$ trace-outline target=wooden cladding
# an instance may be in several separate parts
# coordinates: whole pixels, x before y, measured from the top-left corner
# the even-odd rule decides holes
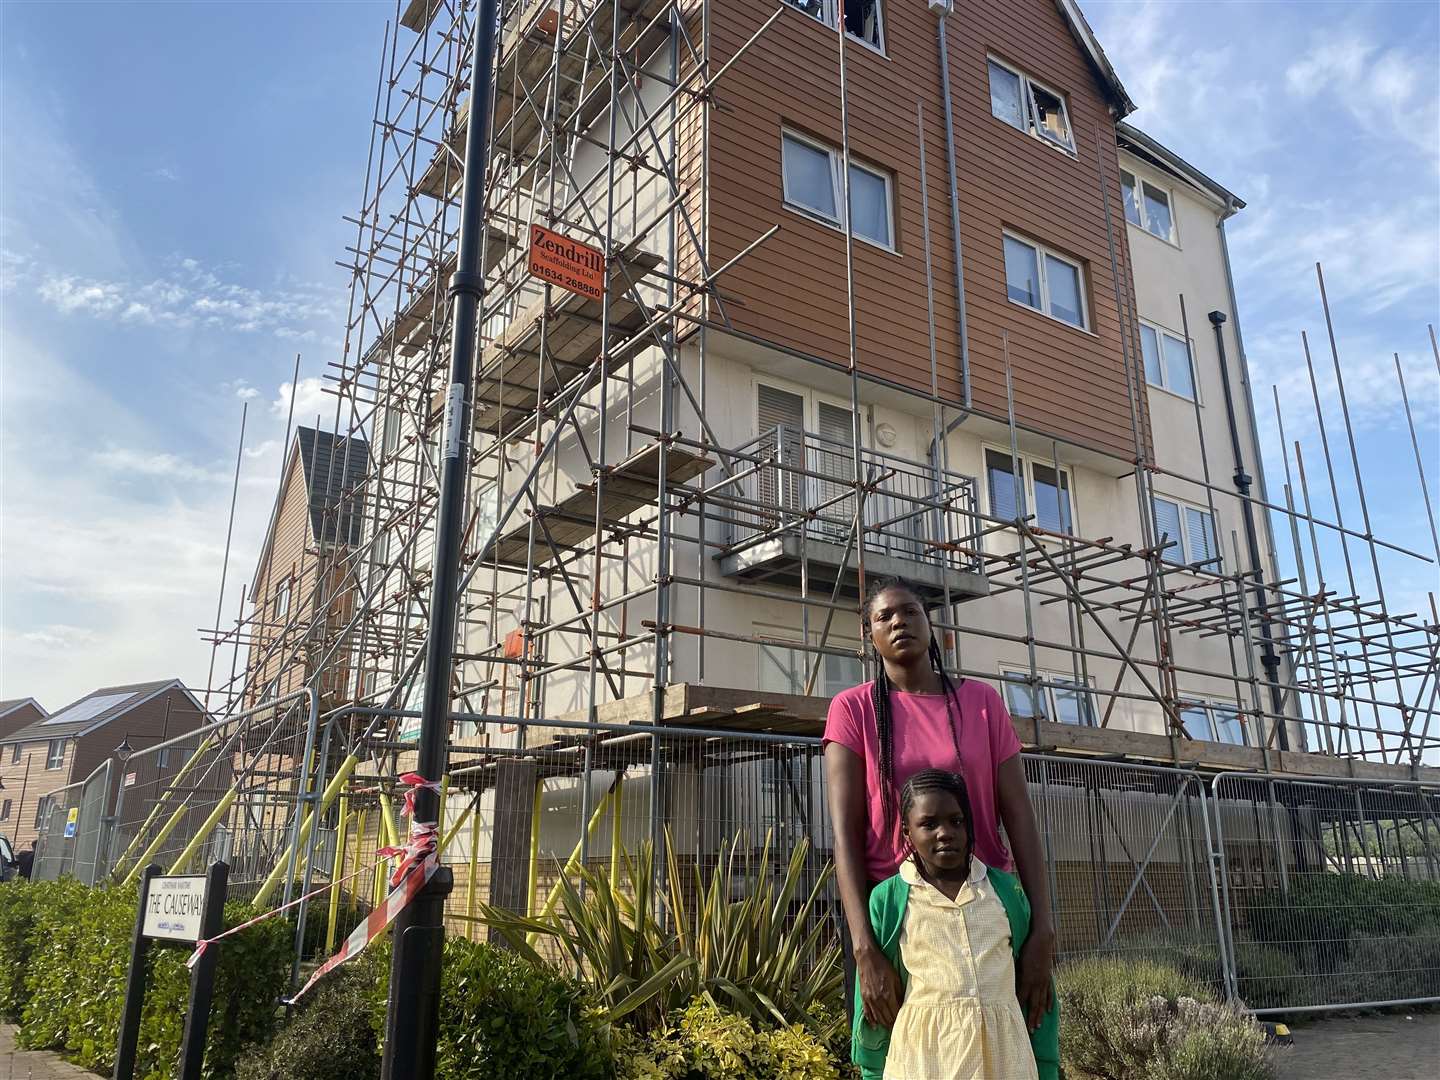
[[[1055,4],[1047,0],[964,0],[947,26],[973,400],[977,410],[1002,419],[1007,412],[1001,334],[1008,336],[1017,418],[1022,425],[1131,460],[1137,457],[1121,347],[1122,313],[1129,292],[1128,261],[1114,129],[1104,89]],[[740,331],[843,365],[849,358],[844,232],[784,205],[781,165],[782,130],[800,133],[828,146],[842,145],[837,31],[798,11],[787,10],[722,79],[709,118],[708,259],[718,266],[778,221],[781,231],[729,271],[722,284],[727,314]],[[932,387],[924,232],[928,215],[938,389],[952,403],[962,400],[959,327],[936,16],[922,4],[888,0],[884,13],[886,54],[851,41],[845,51],[851,158],[889,171],[892,183],[893,250],[857,241],[852,248],[858,363],[863,371],[925,394]],[[1007,300],[1003,237],[1007,231],[1032,238],[1083,268],[1087,329],[1076,328]],[[991,115],[989,58],[999,58],[1063,94],[1077,149],[1070,154]],[[773,0],[717,0],[711,4],[709,59],[712,71],[726,62],[774,10]],[[920,146],[923,138],[928,209],[921,193]],[[1111,244],[1121,272],[1118,306]],[[1108,229],[1102,187],[1111,202]]]

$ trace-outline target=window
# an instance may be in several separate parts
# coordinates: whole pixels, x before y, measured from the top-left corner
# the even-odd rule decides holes
[[[1145,180],[1139,180],[1132,174],[1122,169],[1121,176],[1126,220],[1131,223],[1170,243],[1177,243],[1169,193]]]
[[[1003,238],[1008,299],[1082,329],[1087,328],[1087,314],[1084,299],[1084,276],[1080,265],[1041,246],[1007,233]]]
[[[884,50],[883,27],[883,14],[881,0],[844,0],[843,7],[846,34],[880,51]],[[835,0],[783,0],[789,5],[829,27],[835,27]]]
[[[844,227],[841,155],[839,151],[786,131],[782,136],[782,178],[784,199],[787,205],[838,227]],[[850,200],[852,208],[852,232],[857,237],[887,248],[893,248],[893,182],[889,174],[861,164],[852,159],[850,165]]]
[[[156,766],[157,770],[161,771],[165,770],[168,766],[170,758],[171,747],[167,747],[157,751],[156,758]]]
[[[1161,543],[1173,542],[1165,550],[1162,557],[1168,562],[1176,565],[1197,566],[1203,565],[1210,569],[1217,569],[1220,560],[1214,520],[1210,511],[1154,495],[1153,503],[1157,536]]]
[[[399,408],[391,408],[385,412],[382,431],[382,440],[383,452],[387,455],[392,454],[399,446],[401,426],[401,414]]]
[[[38,829],[43,827],[49,808],[50,796],[42,796],[37,803],[36,812],[34,822],[34,827]]]
[[[1039,670],[1036,674],[1042,679],[1042,686],[1030,685],[1028,669],[1002,669],[1005,704],[1013,717],[1046,719],[1061,723],[1094,727],[1097,723],[1092,694],[1071,676]]]
[[[291,596],[291,580],[287,578],[280,582],[275,591],[274,607],[276,622],[285,620],[289,612]]]
[[[6,797],[0,805],[0,821],[9,821],[12,811],[12,800]]]
[[[12,746],[10,761],[11,764],[16,764],[20,762],[22,753],[22,744],[17,743]]]
[[[1147,383],[1191,400],[1197,399],[1191,354],[1186,342],[1180,337],[1142,322],[1140,329],[1142,353]]]
[[[767,692],[800,695],[805,694],[805,686],[810,668],[815,665],[817,655],[800,648],[765,642],[759,645],[759,677],[760,689]],[[844,656],[827,653],[820,657],[819,669],[810,693],[815,696],[831,697],[843,690],[865,682],[863,663],[858,656]],[[844,648],[849,644],[831,639],[827,646]],[[760,628],[763,634],[768,628]]]
[[[1074,154],[1075,144],[1066,106],[1063,97],[992,57],[988,63],[992,114],[1018,130],[1029,133],[1060,149]]]
[[[1029,460],[1022,456],[1019,464],[1027,482],[1025,504],[1040,528],[1055,532],[1069,534],[1073,533],[1073,518],[1071,502],[1071,478],[1068,470],[1062,467],[1057,474],[1054,465]],[[985,467],[990,516],[1002,520],[1012,520],[1020,515],[1020,493],[1014,471],[1014,460],[1009,453],[987,448],[985,452]]]
[[[1249,745],[1239,710],[1232,704],[1198,701],[1182,702],[1180,717],[1185,731],[1191,738],[1237,745]]]
[[[63,766],[66,752],[66,740],[62,739],[49,740],[47,751],[46,770],[54,770],[59,769]]]

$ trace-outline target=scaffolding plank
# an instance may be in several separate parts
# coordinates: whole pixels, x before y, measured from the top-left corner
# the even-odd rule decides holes
[[[475,384],[475,428],[488,433],[506,432],[552,399],[577,376],[585,373],[591,386],[599,377],[599,365],[594,362],[602,350],[601,318],[602,302],[566,292],[547,310],[542,297],[518,316],[489,349],[489,355]],[[611,260],[608,274],[610,302],[609,321],[612,340],[629,338],[644,325],[644,311],[630,289],[631,281],[638,283],[661,264],[659,255],[629,248]],[[644,339],[610,357],[612,363],[625,360],[645,345]],[[542,335],[545,348],[545,362],[541,357]]]
[[[661,444],[652,442],[606,473],[601,506],[601,519],[608,524],[618,523],[640,508],[656,502],[662,481],[659,474]],[[537,512],[545,521],[546,531],[534,544],[534,565],[540,565],[552,561],[560,551],[573,550],[593,542],[596,495],[596,484],[590,483],[582,486],[555,506],[541,509]],[[497,561],[504,566],[529,566],[529,521],[523,521],[515,525],[481,554],[484,561]],[[702,456],[678,447],[671,447],[666,456],[666,475],[663,482],[666,488],[682,484],[704,472],[713,463]]]
[[[428,27],[436,14],[443,5],[443,0],[411,0],[400,19],[400,24],[418,34],[424,32]]]

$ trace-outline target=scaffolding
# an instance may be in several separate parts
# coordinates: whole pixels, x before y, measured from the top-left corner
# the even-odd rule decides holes
[[[778,425],[749,440],[726,440],[711,424],[715,341],[730,332],[724,274],[780,228],[761,230],[720,266],[707,253],[707,122],[728,71],[787,11],[784,3],[722,64],[710,56],[706,0],[515,0],[503,5],[493,100],[483,306],[453,700],[454,713],[510,719],[455,725],[456,751],[500,741],[506,727],[562,715],[594,721],[621,708],[636,721],[664,722],[669,687],[727,687],[724,646],[781,650],[798,666],[798,695],[760,691],[730,707],[701,706],[684,721],[757,729],[785,721],[815,731],[823,668],[857,662],[856,599],[869,579],[900,571],[934,601],[954,672],[992,680],[996,673],[966,663],[972,642],[1020,649],[1025,672],[1009,675],[1033,697],[1035,745],[1242,768],[1303,771],[1312,756],[1415,768],[1436,762],[1437,620],[1433,590],[1426,611],[1399,611],[1382,563],[1433,575],[1440,542],[1424,553],[1378,538],[1372,525],[1327,299],[1325,313],[1347,452],[1336,453],[1306,340],[1319,449],[1283,444],[1283,499],[1239,495],[1287,551],[1288,576],[1252,561],[1238,534],[1213,538],[1208,561],[1181,565],[1148,508],[1156,478],[1181,479],[1214,500],[1238,496],[1206,458],[1194,476],[1159,467],[1147,447],[1135,297],[1117,273],[1136,457],[1130,474],[1141,533],[1128,541],[1041,528],[1022,488],[1013,518],[982,513],[974,479],[945,467],[946,435],[965,403],[916,393],[932,414],[938,460],[916,462],[883,453],[859,435],[869,389],[851,348],[847,371],[853,429],[814,432]],[[447,279],[454,265],[473,9],[454,0],[401,3],[384,37],[363,203],[345,262],[352,291],[343,355],[327,371],[340,447],[327,466],[350,476],[352,452],[367,458],[321,513],[364,526],[321,530],[306,591],[280,622],[258,607],[210,636],[232,655],[231,674],[211,689],[232,709],[310,685],[327,707],[413,708],[421,673],[448,338]],[[531,273],[529,237],[541,227],[604,255],[603,285],[584,295]],[[1229,747],[1197,735],[1187,684],[1223,682],[1237,703]],[[721,605],[750,597],[786,607],[790,633],[774,636],[712,618]],[[1164,750],[1131,730],[1100,738],[1127,702],[1159,709]],[[1059,725],[1050,703],[1081,686],[1092,703],[1088,725]],[[1216,643],[1226,662],[1201,667],[1187,641]],[[1341,487],[1352,479],[1362,520],[1346,522]],[[1011,456],[1020,457],[1007,351]],[[1065,633],[1044,630],[1041,615],[1063,610]],[[1430,513],[1420,445],[1413,442],[1420,487]],[[1050,440],[1057,475],[1068,444]],[[410,736],[398,719],[384,739]]]

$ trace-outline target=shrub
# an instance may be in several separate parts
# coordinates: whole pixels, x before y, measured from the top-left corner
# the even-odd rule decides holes
[[[648,1034],[622,1033],[617,1041],[618,1080],[839,1080],[850,1071],[837,1063],[814,1036],[800,1025],[758,1030],[745,1017],[719,1009],[712,1002],[697,1000]]]
[[[266,1046],[254,1048],[236,1068],[236,1080],[375,1080],[380,1073],[379,1043],[373,1025],[373,990],[376,972],[359,959],[351,966],[337,971],[316,988],[291,1021]]]
[[[530,1080],[607,1080],[612,1074],[605,1022],[583,984],[562,974],[548,964],[531,962],[509,950],[453,937],[446,941],[442,981],[441,1032],[437,1052],[437,1080],[489,1080],[524,1077]]]
[[[1061,1057],[1066,1076],[1088,1080],[1272,1080],[1274,1074],[1266,1050],[1263,1033],[1254,1020],[1230,1006],[1219,1003],[1205,984],[1172,968],[1150,962],[1131,962],[1103,957],[1069,963],[1061,969],[1057,983],[1062,1008]]]
[[[33,927],[37,904],[48,898],[54,887],[51,883],[26,884],[23,880],[0,886],[0,1018],[10,1022],[18,1022],[27,997],[24,984],[27,967],[34,942]]]
[[[1128,939],[1111,953],[1118,958],[1141,958],[1174,968],[1183,974],[1206,985],[1213,992],[1224,994],[1225,982],[1220,948],[1213,933],[1189,929],[1143,935]],[[1272,945],[1236,942],[1236,964],[1239,993],[1250,1007],[1257,1008],[1299,1004],[1306,989],[1306,982],[1295,956]]]
[[[138,895],[132,886],[87,887],[71,880],[38,887],[48,890],[35,907],[18,1040],[26,1047],[61,1049],[86,1068],[110,1072],[119,1029]],[[275,1027],[277,998],[288,976],[293,925],[277,918],[260,924],[220,945],[206,1065],[209,1075],[228,1076],[246,1044],[266,1040]],[[167,1080],[175,1074],[190,983],[182,948],[152,946],[149,955],[148,987],[141,1025],[136,1074],[142,1080]],[[226,907],[227,927],[254,915],[247,906],[234,902]]]
[[[740,838],[722,848],[716,869],[703,881],[698,867],[682,872],[671,843],[663,893],[652,895],[653,848],[644,843],[635,862],[626,859],[621,882],[613,882],[608,871],[580,870],[583,891],[561,876],[558,912],[532,919],[487,906],[483,916],[518,951],[535,962],[543,962],[529,940],[532,935],[555,938],[576,968],[585,972],[610,1019],[648,1032],[699,997],[721,1002],[763,1027],[800,1022],[825,1042],[842,1037],[845,1029],[840,950],[830,927],[812,916],[833,872],[828,866],[808,883],[810,847],[804,839],[795,846],[781,874],[773,873],[769,843],[753,863],[742,857]]]

